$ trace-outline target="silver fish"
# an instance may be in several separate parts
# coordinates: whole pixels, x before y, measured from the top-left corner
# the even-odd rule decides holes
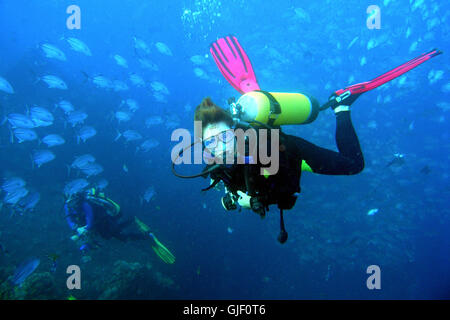
[[[127,112],[123,111],[118,111],[114,113],[116,118],[119,122],[126,122],[130,120],[131,119],[131,115]]]
[[[150,50],[146,43],[142,40],[135,37],[133,37],[134,42],[135,46],[134,44],[136,50],[141,51],[146,54],[149,54],[150,52]]]
[[[54,106],[58,107],[63,110],[65,114],[68,114],[74,111],[74,107],[70,102],[65,100],[62,100],[57,104]]]
[[[155,64],[149,60],[147,59],[140,59],[138,60],[142,68],[149,69],[147,70],[154,71],[158,71],[159,69],[159,67]]]
[[[155,187],[152,186],[148,187],[144,193],[143,198],[146,202],[148,202],[154,197],[156,193],[154,188]]]
[[[53,45],[45,43],[47,44],[41,44],[41,48],[44,54],[47,58],[53,58],[62,61],[66,61],[66,57],[65,55],[60,49]]]
[[[74,111],[67,116],[67,121],[74,127],[78,124],[84,123],[85,119],[89,116],[87,114],[81,111]]]
[[[154,81],[150,83],[151,88],[156,92],[167,95],[169,94],[169,91],[167,87],[162,83],[158,81]]]
[[[13,132],[15,137],[18,139],[18,143],[21,143],[25,141],[33,141],[37,139],[38,139],[38,137],[35,131],[31,129],[21,128],[15,128]]]
[[[21,114],[16,113],[12,113],[7,116],[7,121],[11,124],[12,128],[25,128],[30,129],[35,127],[34,123],[28,116]]]
[[[56,134],[50,134],[46,136],[41,140],[49,147],[51,147],[61,145],[65,143],[65,140],[60,135]]]
[[[24,197],[17,203],[19,207],[19,211],[24,212],[32,211],[37,204],[40,200],[40,196],[39,192],[33,192]]]
[[[89,163],[95,162],[95,157],[90,154],[86,154],[81,156],[76,157],[72,164],[71,165],[72,168],[76,168],[80,169],[87,165]]]
[[[68,197],[80,192],[81,191],[89,185],[89,183],[87,180],[83,179],[75,179],[66,184],[64,190],[64,194]]]
[[[118,65],[125,68],[128,68],[128,64],[126,60],[126,59],[121,56],[117,54],[116,53],[113,57]]]
[[[68,87],[64,81],[58,77],[53,75],[46,75],[41,78],[42,82],[43,81],[47,84],[49,88],[54,88],[63,90],[67,90]]]
[[[88,164],[82,167],[81,170],[88,178],[91,176],[97,175],[103,172],[103,168],[100,164],[96,163],[88,163]]]
[[[69,44],[74,51],[80,52],[88,56],[92,56],[92,54],[89,48],[85,43],[80,40],[76,38],[71,37],[66,39]]]
[[[126,131],[122,133],[118,132],[118,135],[116,136],[115,141],[116,141],[122,136],[125,138],[126,142],[133,141],[137,140],[142,139],[142,135],[136,131],[134,130],[126,130]]]
[[[108,89],[113,87],[113,82],[109,79],[106,77],[100,75],[92,77],[92,80],[95,85],[100,88]]]
[[[77,137],[77,143],[79,143],[81,139],[81,141],[86,142],[87,139],[94,137],[97,133],[96,129],[94,127],[90,126],[83,126],[79,131],[79,133]]]
[[[138,110],[139,108],[139,106],[136,100],[132,99],[127,99],[124,101],[122,101],[122,104],[126,104],[129,108],[131,112],[134,112]]]
[[[30,117],[33,122],[35,125],[35,127],[42,127],[49,126],[53,124],[54,118],[51,112],[44,108],[40,107],[32,107],[30,110]]]
[[[151,149],[156,147],[159,145],[159,141],[151,138],[146,140],[138,147],[137,146],[137,151],[140,150],[144,151],[142,152],[147,152]]]
[[[168,56],[172,56],[173,55],[170,49],[166,44],[161,42],[157,42],[155,45],[158,51],[163,54]]]
[[[6,92],[6,93],[10,94],[14,94],[14,90],[10,83],[5,79],[2,77],[0,77],[0,91]]]
[[[55,156],[51,151],[47,150],[35,150],[33,153],[32,157],[34,164],[36,164],[38,167],[39,168],[44,164],[49,162],[55,159]]]
[[[143,78],[140,76],[136,74],[130,74],[129,79],[133,85],[135,85],[137,87],[143,87],[145,86],[145,82]]]
[[[29,191],[25,188],[21,187],[21,188],[16,189],[6,195],[3,201],[7,204],[14,205],[22,198],[26,196],[27,195]]]
[[[4,192],[9,193],[26,185],[26,182],[21,178],[17,177],[13,177],[5,180],[1,187]]]

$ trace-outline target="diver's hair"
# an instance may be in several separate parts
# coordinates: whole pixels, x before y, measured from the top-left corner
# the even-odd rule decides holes
[[[231,127],[233,126],[233,120],[230,114],[226,111],[217,105],[212,101],[210,97],[207,97],[202,100],[201,104],[196,107],[194,117],[194,121],[202,121],[202,130],[209,124],[213,123],[224,122]]]

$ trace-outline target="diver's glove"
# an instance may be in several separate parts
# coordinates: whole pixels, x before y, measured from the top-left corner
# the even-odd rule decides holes
[[[81,236],[82,236],[86,234],[88,230],[87,229],[87,225],[82,227],[77,228],[77,230],[76,230],[78,235]]]
[[[243,192],[238,190],[237,192],[239,196],[238,203],[240,206],[245,208],[250,209],[259,215],[263,218],[265,217],[265,209],[261,202],[256,198],[258,197],[252,197]]]
[[[251,196],[250,196],[243,192],[239,190],[237,192],[239,196],[238,200],[238,204],[242,207],[244,208],[251,209]]]

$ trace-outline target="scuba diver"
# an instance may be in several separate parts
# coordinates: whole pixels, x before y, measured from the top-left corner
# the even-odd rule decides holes
[[[270,205],[277,205],[280,210],[280,230],[278,241],[283,244],[288,238],[283,219],[283,210],[291,209],[295,204],[300,188],[299,184],[302,171],[331,175],[355,175],[364,169],[364,158],[350,116],[350,107],[360,95],[396,78],[442,52],[435,49],[411,60],[396,68],[370,81],[357,84],[333,92],[326,103],[321,106],[315,98],[304,94],[261,91],[250,61],[242,47],[234,36],[228,36],[211,43],[210,52],[223,76],[242,95],[237,101],[233,98],[229,99],[230,109],[227,111],[218,106],[209,98],[205,98],[195,110],[194,119],[194,128],[197,140],[189,146],[181,150],[172,162],[172,170],[175,175],[182,178],[211,177],[211,184],[204,191],[214,188],[218,183],[223,182],[225,189],[225,195],[221,201],[225,210],[235,210],[238,206],[250,209],[264,218]],[[281,130],[281,125],[290,125],[310,123],[315,120],[321,110],[331,109],[336,117],[336,143],[338,152],[317,146],[299,137],[285,134]],[[209,162],[205,169],[199,174],[188,176],[175,172],[175,165],[185,151],[197,143],[201,143],[205,159],[214,159],[214,163]],[[270,172],[265,164],[256,162],[253,156],[263,149],[267,151],[273,141],[278,143],[276,152],[271,149],[271,156],[277,156],[279,164],[276,172]],[[244,136],[244,146],[239,148],[238,129],[255,131],[255,137],[262,129],[266,129],[265,137],[260,135],[256,145],[251,146],[249,136]],[[201,122],[201,130],[195,129],[197,121]],[[237,144],[237,150],[233,147]]]
[[[171,264],[175,262],[175,258],[171,252],[161,243],[145,224],[136,217],[134,219],[123,219],[122,212],[119,205],[94,188],[92,188],[87,191],[78,193],[69,197],[65,202],[64,207],[65,217],[68,224],[72,230],[77,233],[70,238],[79,245],[79,249],[84,253],[91,249],[99,247],[98,238],[108,239],[115,238],[121,241],[150,240],[152,243],[152,248],[159,257],[166,263]],[[137,230],[132,230],[133,227],[137,227]]]

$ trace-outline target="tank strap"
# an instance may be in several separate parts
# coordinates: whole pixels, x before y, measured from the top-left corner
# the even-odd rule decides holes
[[[280,105],[276,99],[274,98],[272,94],[266,91],[260,90],[255,90],[255,91],[263,93],[269,100],[270,102],[270,112],[268,121],[268,125],[272,126],[280,113],[281,115],[281,109]]]

